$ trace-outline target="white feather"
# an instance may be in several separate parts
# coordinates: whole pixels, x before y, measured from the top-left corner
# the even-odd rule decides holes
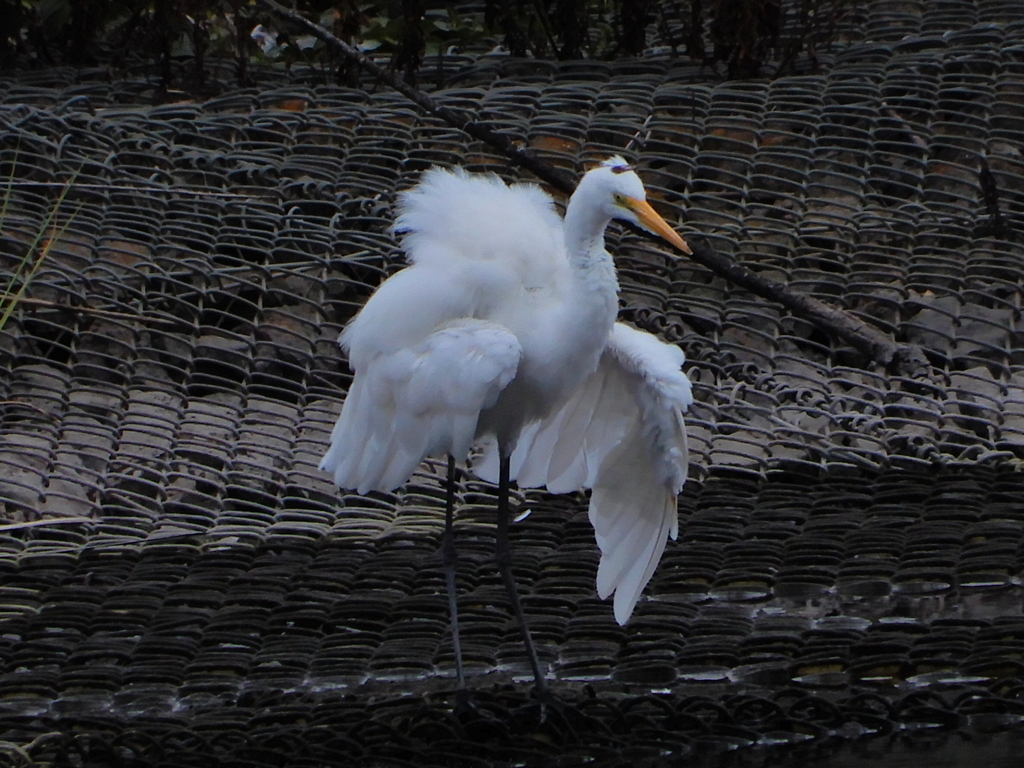
[[[446,323],[409,348],[378,354],[356,377],[334,431],[331,444],[319,467],[332,473],[338,486],[356,488],[361,494],[373,490],[389,491],[406,481],[425,456],[467,455],[474,440],[479,412],[493,405],[500,393],[515,376],[521,352],[515,336],[502,327],[487,321],[466,318]]]
[[[597,370],[582,383],[572,398],[550,417],[522,434],[512,458],[513,477],[524,487],[546,487],[553,493],[593,487],[589,514],[602,555],[598,573],[598,593],[603,598],[615,593],[615,616],[620,623],[627,621],[663,552],[667,539],[678,536],[676,497],[685,482],[688,466],[687,445],[682,413],[692,402],[691,385],[681,368],[685,360],[682,351],[628,325],[616,323],[611,333]],[[487,480],[497,476],[497,455],[492,444],[486,451],[476,471]]]
[[[512,472],[522,485],[547,485],[553,492],[593,487],[590,514],[602,555],[597,584],[602,595],[615,593],[615,618],[626,621],[662,552],[667,535],[676,533],[675,495],[686,476],[686,448],[680,412],[689,402],[689,383],[681,372],[682,352],[646,334],[616,323],[618,285],[612,261],[603,244],[603,232],[611,218],[623,218],[648,227],[685,249],[685,242],[646,204],[642,183],[618,156],[586,174],[570,201],[563,222],[549,197],[534,185],[506,185],[496,177],[433,169],[399,199],[396,226],[411,265],[383,283],[339,337],[355,375],[321,465],[340,486],[360,491],[390,490],[405,482],[425,457],[448,454],[463,461],[475,440],[490,440],[492,449],[478,471],[487,478],[496,478],[500,456],[510,457]]]

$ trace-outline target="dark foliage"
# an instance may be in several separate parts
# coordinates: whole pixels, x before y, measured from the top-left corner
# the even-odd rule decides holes
[[[781,0],[747,0],[743,3],[732,0],[714,0],[710,28],[710,40],[714,46],[715,58],[728,63],[730,77],[753,77],[757,75],[770,50],[776,47],[779,39],[782,9]]]
[[[512,55],[564,59],[601,59],[643,55],[653,42],[704,64],[722,66],[729,77],[763,76],[770,61],[778,72],[792,66],[799,54],[811,55],[836,38],[838,23],[854,0],[669,0],[488,0],[466,9],[437,0],[296,0],[295,10],[325,26],[346,42],[391,56],[391,67],[414,84],[424,56],[441,51],[485,52],[500,44]],[[207,85],[210,60],[235,59],[238,84],[250,85],[252,61],[266,60],[287,66],[302,63],[315,66],[344,84],[357,83],[354,67],[319,42],[296,33],[251,0],[0,0],[0,67],[7,69],[68,64],[75,66],[148,66],[165,87],[202,89]]]

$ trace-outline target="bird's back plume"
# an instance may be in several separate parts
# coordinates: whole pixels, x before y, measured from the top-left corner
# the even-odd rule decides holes
[[[551,198],[537,186],[530,184],[507,185],[494,174],[470,174],[461,169],[451,170],[434,168],[425,172],[417,186],[402,193],[399,198],[395,232],[404,235],[403,246],[411,262],[421,264],[458,257],[479,261],[499,257],[507,260],[512,253],[526,258],[535,253],[551,254],[552,249],[561,250],[561,218],[556,212]]]

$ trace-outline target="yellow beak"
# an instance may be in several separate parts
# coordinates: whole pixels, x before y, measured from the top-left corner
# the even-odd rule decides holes
[[[626,201],[631,210],[635,213],[641,225],[650,232],[658,235],[685,253],[692,254],[691,250],[683,238],[644,200],[628,197]]]

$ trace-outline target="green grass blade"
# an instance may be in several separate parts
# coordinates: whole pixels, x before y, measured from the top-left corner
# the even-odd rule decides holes
[[[3,329],[27,291],[29,285],[48,256],[53,246],[67,231],[81,210],[79,205],[58,229],[54,223],[81,169],[77,169],[71,176],[63,187],[55,203],[49,210],[25,254],[7,284],[0,299],[0,331]],[[0,215],[0,227],[2,227],[7,215],[7,205],[13,190],[13,171],[8,180],[8,188]]]

